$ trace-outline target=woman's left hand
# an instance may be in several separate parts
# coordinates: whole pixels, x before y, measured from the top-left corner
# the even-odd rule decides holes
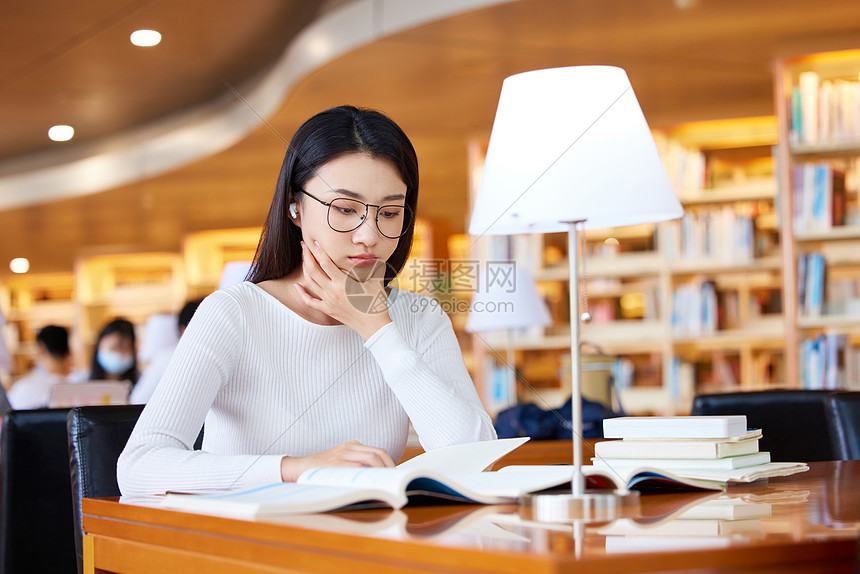
[[[294,285],[302,301],[311,308],[324,313],[353,329],[366,341],[379,329],[391,321],[388,311],[387,296],[384,285],[385,263],[380,261],[368,272],[369,276],[361,281],[352,273],[345,272],[336,265],[317,242],[313,246],[302,244],[303,248],[302,264],[304,277],[310,282],[310,292],[297,282]]]

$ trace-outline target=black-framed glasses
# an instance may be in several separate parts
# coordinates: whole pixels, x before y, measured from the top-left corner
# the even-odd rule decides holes
[[[376,216],[375,220],[378,231],[385,237],[395,239],[405,234],[411,224],[413,215],[412,211],[408,205],[380,205],[368,204],[354,199],[342,198],[336,198],[330,202],[326,202],[299,188],[298,191],[328,207],[327,220],[330,227],[335,231],[344,233],[354,231],[365,221],[370,207],[376,208]]]

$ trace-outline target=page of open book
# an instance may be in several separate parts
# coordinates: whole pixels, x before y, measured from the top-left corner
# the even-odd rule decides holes
[[[480,472],[486,469],[499,459],[528,441],[530,437],[513,438],[467,443],[438,448],[423,453],[398,465],[398,469],[429,469],[443,475],[472,472]]]

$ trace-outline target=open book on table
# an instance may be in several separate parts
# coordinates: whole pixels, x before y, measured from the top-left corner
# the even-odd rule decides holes
[[[637,490],[644,492],[699,491],[720,491],[725,487],[725,481],[686,477],[676,473],[652,467],[618,468],[605,466],[585,465],[581,467],[584,475],[587,489],[596,489]],[[564,479],[570,481],[573,466],[567,465],[511,465],[498,470],[498,474],[546,476],[547,482],[555,482],[559,485],[564,484]]]
[[[670,470],[663,468],[645,466],[603,465],[588,465],[581,468],[585,476],[587,488],[599,488],[634,489],[645,492],[656,491],[689,490],[720,490],[731,483],[748,483],[763,479],[787,476],[806,471],[809,467],[804,463],[777,463],[772,462],[748,467],[727,469],[713,468],[674,468]],[[557,477],[570,476],[571,466],[556,465],[546,466],[515,465],[502,468],[499,472],[544,474]]]
[[[493,472],[482,472],[500,458],[530,439],[524,437],[449,446],[428,451],[393,468],[316,468],[304,472],[295,483],[278,483],[240,491],[226,491],[201,494],[167,493],[162,506],[173,509],[241,517],[252,517],[271,514],[285,514],[323,512],[346,507],[383,505],[399,509],[412,499],[428,497],[441,500],[494,504],[510,502],[525,493],[555,486],[558,478],[543,474],[528,476],[501,476]]]

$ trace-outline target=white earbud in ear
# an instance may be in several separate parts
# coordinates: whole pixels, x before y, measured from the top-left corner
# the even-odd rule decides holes
[[[290,204],[288,209],[290,214],[292,218],[297,218],[296,203],[294,202]]]

